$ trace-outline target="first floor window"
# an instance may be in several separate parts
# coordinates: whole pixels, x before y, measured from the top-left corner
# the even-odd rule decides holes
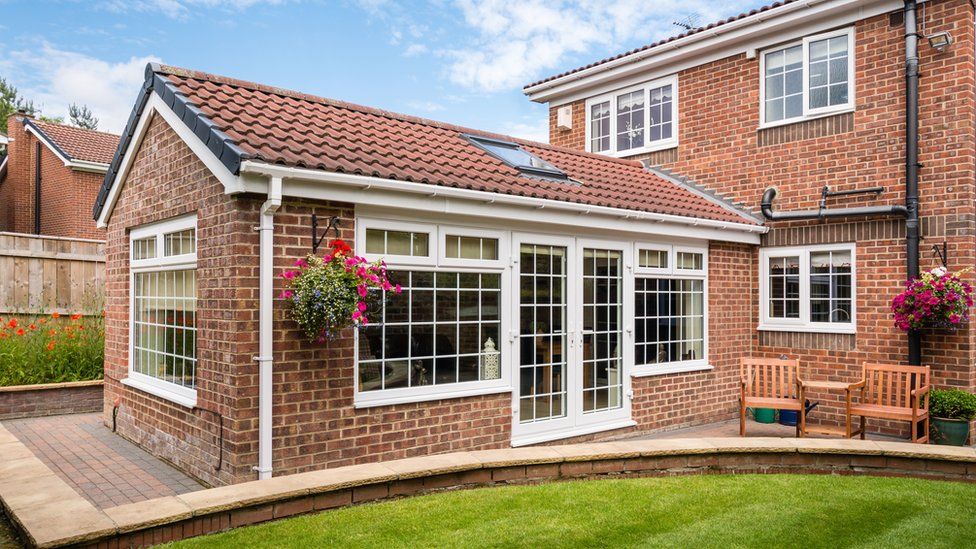
[[[587,149],[591,152],[623,155],[675,146],[677,142],[676,113],[677,99],[674,95],[678,84],[675,76],[633,88],[619,91],[587,101],[586,114]]]
[[[852,107],[854,68],[852,56],[853,46],[853,29],[845,29],[806,38],[794,44],[767,51],[762,54],[763,71],[761,81],[763,95],[762,122],[766,124],[802,119],[807,116],[821,114]]]
[[[705,319],[704,310],[704,280],[694,279],[645,278],[637,277],[635,281],[635,365],[647,365],[704,360]]]
[[[131,233],[131,317],[130,378],[138,383],[165,391],[159,395],[173,395],[188,398],[195,397],[197,363],[196,343],[197,337],[196,219],[192,215],[133,229]]]
[[[390,281],[401,285],[402,293],[389,298],[372,321],[359,335],[359,391],[363,392],[497,379],[501,377],[500,363],[501,275],[497,273],[398,271],[389,273]]]
[[[855,323],[854,312],[855,287],[854,246],[850,244],[819,247],[791,248],[768,248],[760,251],[762,276],[761,297],[762,327],[770,329],[794,329],[799,332],[809,328],[819,331],[852,331]]]
[[[611,124],[610,115],[611,110],[609,101],[604,101],[590,106],[589,114],[590,124],[590,152],[602,152],[610,150],[610,128]]]

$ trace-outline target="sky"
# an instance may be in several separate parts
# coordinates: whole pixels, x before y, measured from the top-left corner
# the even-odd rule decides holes
[[[704,24],[762,5],[762,0],[432,0],[411,2],[395,0],[0,0],[0,73],[47,116],[65,116],[70,103],[86,104],[100,120],[99,129],[121,133],[142,82],[146,63],[154,61],[530,139],[547,141],[546,106],[531,102],[522,94],[523,85],[682,32],[674,21]]]

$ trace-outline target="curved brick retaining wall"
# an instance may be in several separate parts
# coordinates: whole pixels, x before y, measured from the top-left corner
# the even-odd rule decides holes
[[[96,412],[103,410],[103,382],[99,380],[91,381],[0,387],[0,420],[66,414]]]
[[[11,454],[20,457],[0,466],[0,498],[25,537],[39,547],[75,545],[106,547],[140,547],[311,512],[376,500],[448,489],[581,478],[623,477],[723,473],[784,473],[857,474],[976,481],[976,449],[855,440],[708,438],[615,442],[506,449],[444,454],[311,472],[217,488],[98,510],[79,497],[68,498],[55,475],[45,476],[43,464],[14,450]],[[36,465],[43,467],[38,473],[50,487],[25,478]],[[4,432],[0,426],[0,453],[4,452]]]

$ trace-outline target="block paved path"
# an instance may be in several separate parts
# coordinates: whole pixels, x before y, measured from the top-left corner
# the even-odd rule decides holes
[[[10,420],[2,421],[3,425],[53,471],[95,506],[102,509],[164,496],[170,496],[205,489],[197,481],[165,462],[151,455],[132,443],[113,433],[104,426],[99,413],[91,413]]]

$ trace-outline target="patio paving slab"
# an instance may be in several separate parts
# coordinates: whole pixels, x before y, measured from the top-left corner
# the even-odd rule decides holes
[[[197,481],[165,462],[149,454],[134,444],[113,433],[103,425],[100,414],[94,413],[7,420],[1,424],[53,472],[98,509],[104,509],[166,496],[174,496],[204,489]]]
[[[739,419],[730,420],[689,427],[668,431],[634,435],[624,435],[619,439],[634,440],[682,439],[697,438],[704,439],[734,437],[739,439]],[[760,438],[795,439],[795,427],[782,425],[778,423],[766,424],[758,423],[750,419],[746,426],[746,436],[743,440]],[[867,433],[866,440],[894,442],[910,442],[906,439],[890,436]],[[811,433],[804,439],[827,439],[835,441],[846,440],[842,437]]]

